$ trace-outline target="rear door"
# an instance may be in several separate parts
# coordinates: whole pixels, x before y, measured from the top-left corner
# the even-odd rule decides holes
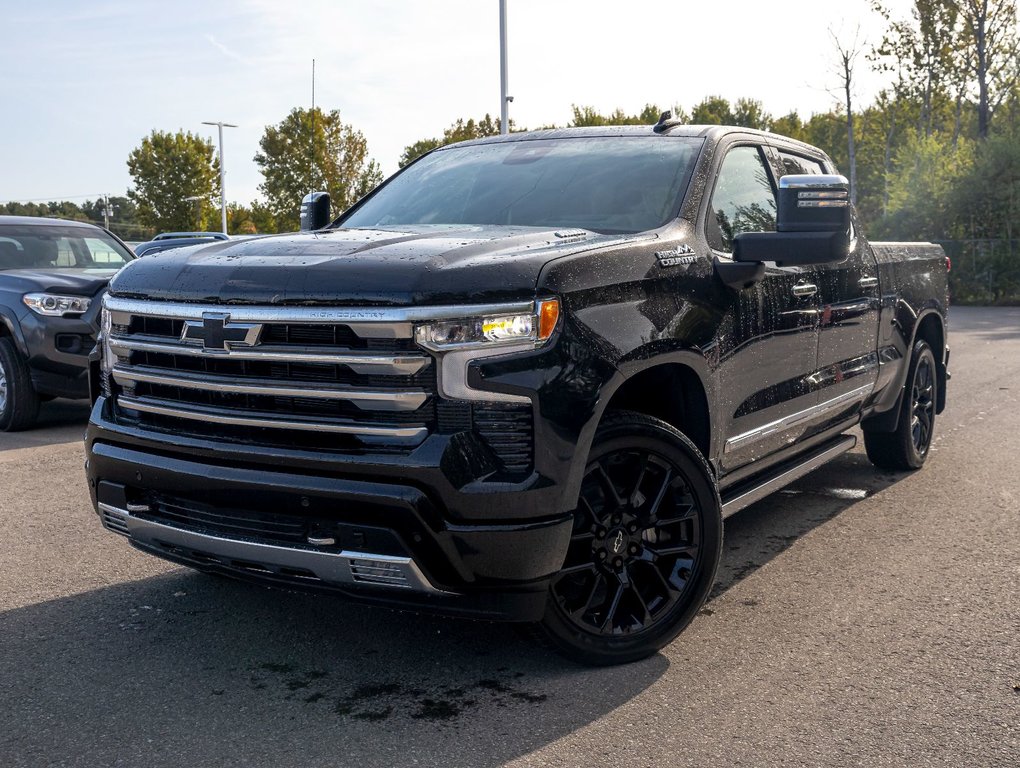
[[[731,301],[719,342],[718,387],[724,445],[720,464],[726,473],[775,453],[797,439],[798,415],[811,410],[817,399],[809,378],[816,370],[818,301],[816,280],[810,268],[777,266],[768,262],[764,279],[752,286],[738,291],[726,289]],[[706,237],[715,256],[722,260],[731,258],[733,236],[743,231],[775,231],[776,197],[776,174],[763,143],[737,139],[728,144],[717,163],[714,183],[705,212]]]

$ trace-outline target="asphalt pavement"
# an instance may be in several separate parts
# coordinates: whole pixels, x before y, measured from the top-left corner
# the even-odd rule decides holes
[[[289,594],[191,572],[136,552],[100,526],[87,500],[81,437],[88,406],[61,401],[45,404],[42,428],[0,440],[0,766],[439,766],[1020,766],[1020,309],[953,308],[951,315],[952,383],[931,456],[922,471],[907,474],[878,471],[859,448],[725,522],[724,563],[712,599],[679,640],[645,662],[607,670],[572,666],[506,626],[425,617],[351,605],[334,598]]]

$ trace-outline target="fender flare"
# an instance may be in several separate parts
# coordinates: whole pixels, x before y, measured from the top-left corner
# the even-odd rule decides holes
[[[898,423],[904,399],[904,388],[910,364],[910,357],[917,339],[917,335],[921,324],[930,316],[936,316],[943,339],[943,348],[941,357],[936,353],[936,369],[940,387],[940,399],[944,407],[945,400],[944,389],[948,377],[944,359],[945,351],[948,347],[945,317],[939,307],[932,306],[919,312],[913,324],[904,364],[894,381],[890,385],[897,394],[895,404],[887,410],[861,421],[861,426],[865,431],[883,433],[894,432]]]
[[[6,332],[5,334],[0,333],[0,335],[8,335],[12,338],[17,349],[20,353],[26,357],[29,355],[28,349],[20,323],[14,312],[8,307],[4,305],[0,305],[0,324]]]
[[[625,383],[637,375],[662,366],[678,364],[690,368],[700,381],[708,404],[712,454],[718,438],[715,433],[716,420],[712,418],[713,406],[717,399],[709,362],[701,352],[688,348],[665,351],[653,356],[641,357],[639,351],[647,347],[642,347],[617,362],[615,373],[603,384],[597,407],[592,417],[578,435],[575,456],[584,457],[584,461],[574,461],[567,479],[563,498],[576,500],[596,432],[603,419],[614,396]],[[705,460],[712,466],[711,458],[706,455]]]

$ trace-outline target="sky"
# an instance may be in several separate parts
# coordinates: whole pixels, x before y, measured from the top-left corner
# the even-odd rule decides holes
[[[260,174],[253,160],[266,125],[279,123],[293,107],[312,105],[312,60],[315,60],[315,105],[333,111],[366,136],[369,152],[387,175],[395,170],[403,148],[419,139],[438,136],[457,119],[500,114],[498,0],[163,0],[0,0],[0,183],[0,202],[74,200],[124,194],[131,184],[126,157],[154,129],[192,131],[217,143],[216,129],[202,121],[222,121],[239,125],[224,130],[227,201],[248,203],[259,197]],[[884,25],[867,0],[715,0],[706,4],[674,0],[507,0],[510,116],[520,128],[569,122],[572,104],[636,114],[648,103],[690,109],[707,95],[756,98],[776,117],[795,110],[804,117],[833,108],[841,97],[833,32],[847,46],[856,38],[863,48],[880,41]],[[855,99],[866,105],[884,84],[862,55],[857,64]],[[907,18],[910,0],[886,0],[895,17]]]

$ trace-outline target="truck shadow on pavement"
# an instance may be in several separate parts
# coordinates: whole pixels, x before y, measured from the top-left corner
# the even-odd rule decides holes
[[[37,423],[32,429],[13,433],[0,433],[0,451],[44,446],[74,442],[82,442],[91,409],[88,400],[75,400],[57,399],[52,401],[42,403]]]
[[[574,666],[503,626],[390,612],[320,597],[285,593],[177,569],[165,574],[0,613],[0,762],[4,765],[222,765],[495,766],[543,747],[590,724],[653,686],[669,669],[668,651],[627,667],[594,670]],[[848,454],[772,498],[727,521],[723,560],[715,595],[724,593],[813,529],[902,476],[878,474],[860,454]],[[712,601],[696,622],[712,621]]]

